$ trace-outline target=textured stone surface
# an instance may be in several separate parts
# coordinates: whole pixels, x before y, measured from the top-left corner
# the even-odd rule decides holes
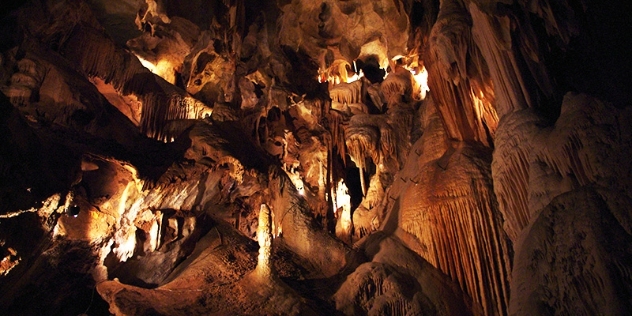
[[[492,179],[489,167],[490,153],[486,148],[473,146],[466,143],[454,143],[447,146],[444,154],[429,152],[438,147],[421,147],[422,154],[438,157],[419,165],[415,177],[406,180],[411,182],[399,197],[400,226],[405,231],[416,237],[420,244],[420,255],[455,280],[459,282],[464,290],[473,297],[476,303],[481,304],[485,313],[502,313],[506,308],[508,297],[511,246],[501,226],[501,218],[492,189]],[[427,143],[432,146],[432,140]]]
[[[621,196],[621,192],[611,191],[590,187],[585,187],[557,196],[545,207],[525,230],[519,241],[515,258],[511,292],[520,294],[512,297],[509,308],[510,312],[515,315],[544,314],[568,314],[585,315],[596,314],[625,315],[631,304],[630,298],[628,294],[630,290],[630,268],[628,263],[631,257],[630,241],[631,235],[629,204],[631,198]]]
[[[625,314],[630,308],[630,226],[632,119],[624,86],[627,62],[604,57],[627,51],[622,40],[610,42],[627,24],[621,0],[609,5],[592,2],[447,0],[259,1],[60,1],[29,2],[18,10],[0,14],[0,236],[0,303],[9,314],[153,314],[179,315],[206,314],[435,314],[442,315]]]

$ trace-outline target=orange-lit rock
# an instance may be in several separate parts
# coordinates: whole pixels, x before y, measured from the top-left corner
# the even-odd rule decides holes
[[[391,314],[396,315],[434,313],[438,315],[465,315],[472,314],[471,303],[455,285],[436,269],[405,247],[399,240],[377,233],[362,241],[362,250],[371,258],[371,262],[362,263],[352,274],[350,274],[334,296],[337,309],[347,315],[354,315],[358,313],[369,314]]]
[[[419,148],[421,157],[436,157],[427,161],[413,157],[408,163],[417,163],[417,171],[413,178],[403,179],[408,185],[398,197],[399,207],[399,224],[402,229],[416,237],[419,243],[418,253],[424,258],[457,281],[462,287],[487,314],[503,313],[506,308],[509,295],[510,258],[511,246],[502,227],[492,188],[492,181],[489,163],[491,156],[488,149],[463,142],[457,142],[436,148],[432,137],[433,129],[441,129],[442,126],[428,125],[424,133],[430,133],[428,137],[424,136],[419,140],[423,145]]]
[[[446,0],[441,2],[441,7],[437,20],[430,33],[428,49],[424,59],[428,70],[428,84],[440,113],[449,137],[457,140],[468,141],[476,141],[491,146],[493,136],[498,120],[495,109],[492,105],[494,101],[494,92],[489,81],[488,67],[484,58],[476,45],[471,45],[472,35],[468,11],[457,1]],[[478,102],[471,95],[484,95],[483,99]]]
[[[632,68],[625,58],[630,50],[623,0],[604,5],[593,1],[467,1],[301,0],[283,1],[62,0],[6,4],[13,9],[0,12],[0,212],[0,304],[9,315],[68,315],[87,314],[242,315],[429,314],[448,315],[627,314],[629,303],[629,234],[631,114],[632,93],[626,88]]]
[[[60,217],[58,224],[59,226],[56,230],[56,234],[66,237],[72,240],[78,240],[93,241],[107,236],[110,234],[115,222],[115,218],[110,215],[101,212],[84,201],[78,201],[76,202],[81,209],[77,217],[67,216]]]
[[[626,111],[619,111],[600,101],[588,96],[569,93],[565,96],[561,114],[553,128],[540,129],[536,126],[541,120],[531,111],[523,111],[510,114],[503,117],[498,137],[502,142],[495,152],[495,159],[492,165],[496,191],[505,220],[505,228],[511,238],[515,240],[522,230],[532,222],[534,216],[555,197],[583,186],[594,184],[605,187],[612,187],[625,192],[630,189],[626,175],[630,172],[618,155],[601,156],[626,139],[629,132],[624,129],[619,133],[613,134],[612,129],[619,129],[621,118],[630,116]],[[612,170],[618,170],[615,174]]]

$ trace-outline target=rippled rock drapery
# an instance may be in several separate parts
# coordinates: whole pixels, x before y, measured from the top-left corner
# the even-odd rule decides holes
[[[621,125],[630,115],[628,110],[621,111],[586,95],[568,93],[565,97],[560,116],[552,128],[539,128],[533,123],[539,120],[531,111],[522,111],[507,115],[507,121],[500,120],[499,139],[507,139],[497,150],[492,168],[497,182],[496,193],[501,201],[501,209],[505,218],[505,228],[514,241],[516,248],[512,286],[512,291],[532,294],[512,297],[510,311],[520,314],[550,310],[578,313],[608,309],[614,305],[605,304],[603,294],[593,293],[615,288],[625,288],[618,275],[627,275],[627,268],[605,258],[616,258],[608,244],[616,248],[626,243],[620,240],[629,237],[627,226],[629,211],[619,209],[619,204],[630,198],[629,165],[622,156],[612,153],[612,147],[623,146],[630,143],[630,130]],[[538,285],[523,277],[536,271],[546,271],[537,278],[553,278]],[[600,231],[606,227],[623,227],[622,234],[616,237]],[[574,297],[574,303],[563,303],[550,291],[558,291],[564,297]],[[612,313],[625,309],[628,303],[624,299],[611,309]],[[543,263],[542,258],[556,258],[553,262]],[[626,257],[624,248],[615,252]],[[557,245],[553,249],[547,245]],[[511,144],[517,145],[509,150]],[[582,286],[576,284],[592,284]]]
[[[511,246],[502,228],[500,213],[497,208],[492,189],[489,162],[491,153],[486,147],[461,142],[447,143],[444,129],[437,112],[431,108],[425,111],[424,133],[417,143],[407,162],[416,172],[398,175],[405,186],[396,197],[398,218],[400,227],[406,232],[415,236],[419,245],[415,250],[424,258],[457,281],[482,307],[485,313],[500,313],[506,309],[509,286]]]

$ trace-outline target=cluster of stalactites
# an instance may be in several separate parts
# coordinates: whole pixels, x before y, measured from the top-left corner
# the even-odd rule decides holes
[[[174,120],[203,118],[209,116],[212,110],[202,103],[193,99],[180,89],[166,82],[143,67],[136,57],[121,49],[116,48],[114,43],[101,31],[88,27],[78,27],[65,42],[64,51],[70,60],[74,60],[89,76],[98,77],[110,84],[122,95],[135,95],[141,102],[142,106],[140,130],[148,136],[161,140],[166,141],[178,136],[168,131],[169,122]],[[116,67],[111,65],[121,65]]]
[[[429,84],[449,137],[453,139],[462,140],[477,141],[490,146],[498,121],[494,105],[494,92],[487,65],[478,47],[472,43],[471,24],[469,13],[456,1],[441,1],[441,8],[437,21],[431,31],[428,48],[425,59],[429,75]]]
[[[172,141],[182,132],[182,128],[180,128],[175,124],[170,124],[170,122],[175,122],[186,119],[199,119],[211,117],[212,109],[201,102],[191,97],[175,94],[166,98],[159,94],[157,95],[150,95],[143,104],[143,113],[140,124],[141,132],[153,138],[167,142]]]
[[[557,196],[581,187],[595,185],[612,188],[616,187],[623,192],[631,187],[627,180],[613,180],[620,177],[619,173],[624,172],[625,168],[611,168],[621,163],[615,155],[603,155],[613,148],[618,147],[626,132],[615,135],[611,131],[618,128],[622,115],[605,103],[585,95],[577,95],[568,93],[563,101],[561,114],[553,128],[543,129],[537,126],[542,124],[542,119],[529,109],[507,115],[503,120],[498,134],[499,144],[494,153],[492,168],[494,175],[494,189],[499,202],[499,207],[503,214],[505,229],[512,240],[517,240],[523,230],[536,218],[537,214]]]
[[[495,10],[481,3],[471,2],[465,6],[459,1],[443,0],[437,20],[430,33],[425,58],[430,76],[429,84],[450,138],[461,140],[471,140],[490,145],[500,118],[510,113],[529,108],[541,108],[553,96],[555,87],[543,62],[536,33],[530,24],[522,22],[527,14],[534,14],[542,18],[548,35],[555,38],[564,47],[578,31],[572,9],[566,4],[559,4],[554,8],[546,1],[526,7],[517,7],[503,15],[488,13]]]
[[[397,153],[397,140],[392,126],[388,123],[386,115],[359,115],[352,117],[346,130],[346,145],[349,151],[349,155],[359,168],[366,168],[364,160],[370,157],[375,165],[380,164],[387,158]]]

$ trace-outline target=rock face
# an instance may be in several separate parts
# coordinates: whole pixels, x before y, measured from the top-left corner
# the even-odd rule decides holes
[[[399,182],[394,184],[390,193],[396,204],[390,211],[392,217],[396,217],[401,229],[416,238],[414,250],[425,259],[451,277],[488,313],[498,313],[506,308],[509,291],[511,245],[502,228],[502,218],[495,201],[489,164],[491,153],[489,149],[471,143],[457,142],[448,143],[438,112],[431,107],[423,115],[424,134],[416,143],[401,173],[397,175]]]
[[[521,246],[516,253],[511,292],[524,294],[511,297],[510,311],[517,315],[531,314],[535,311],[542,314],[554,313],[586,315],[594,313],[617,314],[630,309],[630,298],[619,294],[629,291],[630,268],[626,263],[630,258],[629,198],[623,198],[621,194],[595,187],[586,187],[556,196],[525,231],[518,242]]]
[[[464,290],[483,306],[486,314],[495,314],[506,309],[509,282],[511,246],[502,228],[492,189],[489,162],[484,159],[486,155],[480,152],[481,148],[471,147],[466,144],[458,144],[459,147],[447,152],[437,161],[432,161],[420,167],[418,178],[408,180],[415,182],[400,197],[400,206],[401,226],[403,230],[417,237],[421,245],[420,255],[459,282]]]
[[[362,242],[361,249],[365,254],[371,258],[371,262],[364,263],[348,276],[333,297],[336,303],[336,308],[346,315],[364,314],[377,315],[389,314],[396,315],[403,315],[408,314],[465,315],[472,314],[471,302],[467,299],[463,299],[462,295],[455,284],[425,261],[419,258],[398,240],[387,236],[381,233],[375,233]]]
[[[630,93],[622,87],[632,70],[626,60],[614,66],[610,61],[628,53],[624,42],[603,25],[605,20],[626,29],[627,15],[591,1],[483,1],[479,0],[223,1],[32,1],[0,15],[0,261],[0,304],[9,315],[55,314],[176,315],[240,314],[267,315],[484,315],[593,314],[625,315],[631,308],[632,166],[629,162],[632,139]]]
[[[564,313],[588,313],[608,310],[612,313],[627,309],[628,300],[616,301],[611,305],[603,303],[608,294],[602,293],[615,289],[623,291],[628,281],[624,281],[627,267],[616,264],[618,254],[624,256],[627,251],[621,238],[630,238],[626,226],[629,209],[619,210],[618,205],[629,198],[629,163],[617,154],[602,155],[616,147],[629,143],[630,135],[627,127],[622,127],[621,120],[628,120],[629,111],[615,109],[588,96],[569,93],[565,96],[560,116],[553,127],[538,128],[536,124],[527,124],[538,119],[528,110],[507,115],[507,121],[502,121],[498,133],[500,139],[507,139],[506,146],[497,148],[492,166],[496,182],[496,194],[501,202],[507,232],[514,238],[515,252],[512,291],[526,294],[512,297],[510,311],[518,314],[553,311]],[[620,245],[625,247],[613,254],[609,245]],[[621,229],[621,235],[610,235],[611,230]],[[574,303],[563,303],[558,297],[565,297],[565,301]],[[517,146],[508,151],[511,143]],[[595,285],[577,285],[595,282]],[[561,293],[552,297],[551,292]]]

